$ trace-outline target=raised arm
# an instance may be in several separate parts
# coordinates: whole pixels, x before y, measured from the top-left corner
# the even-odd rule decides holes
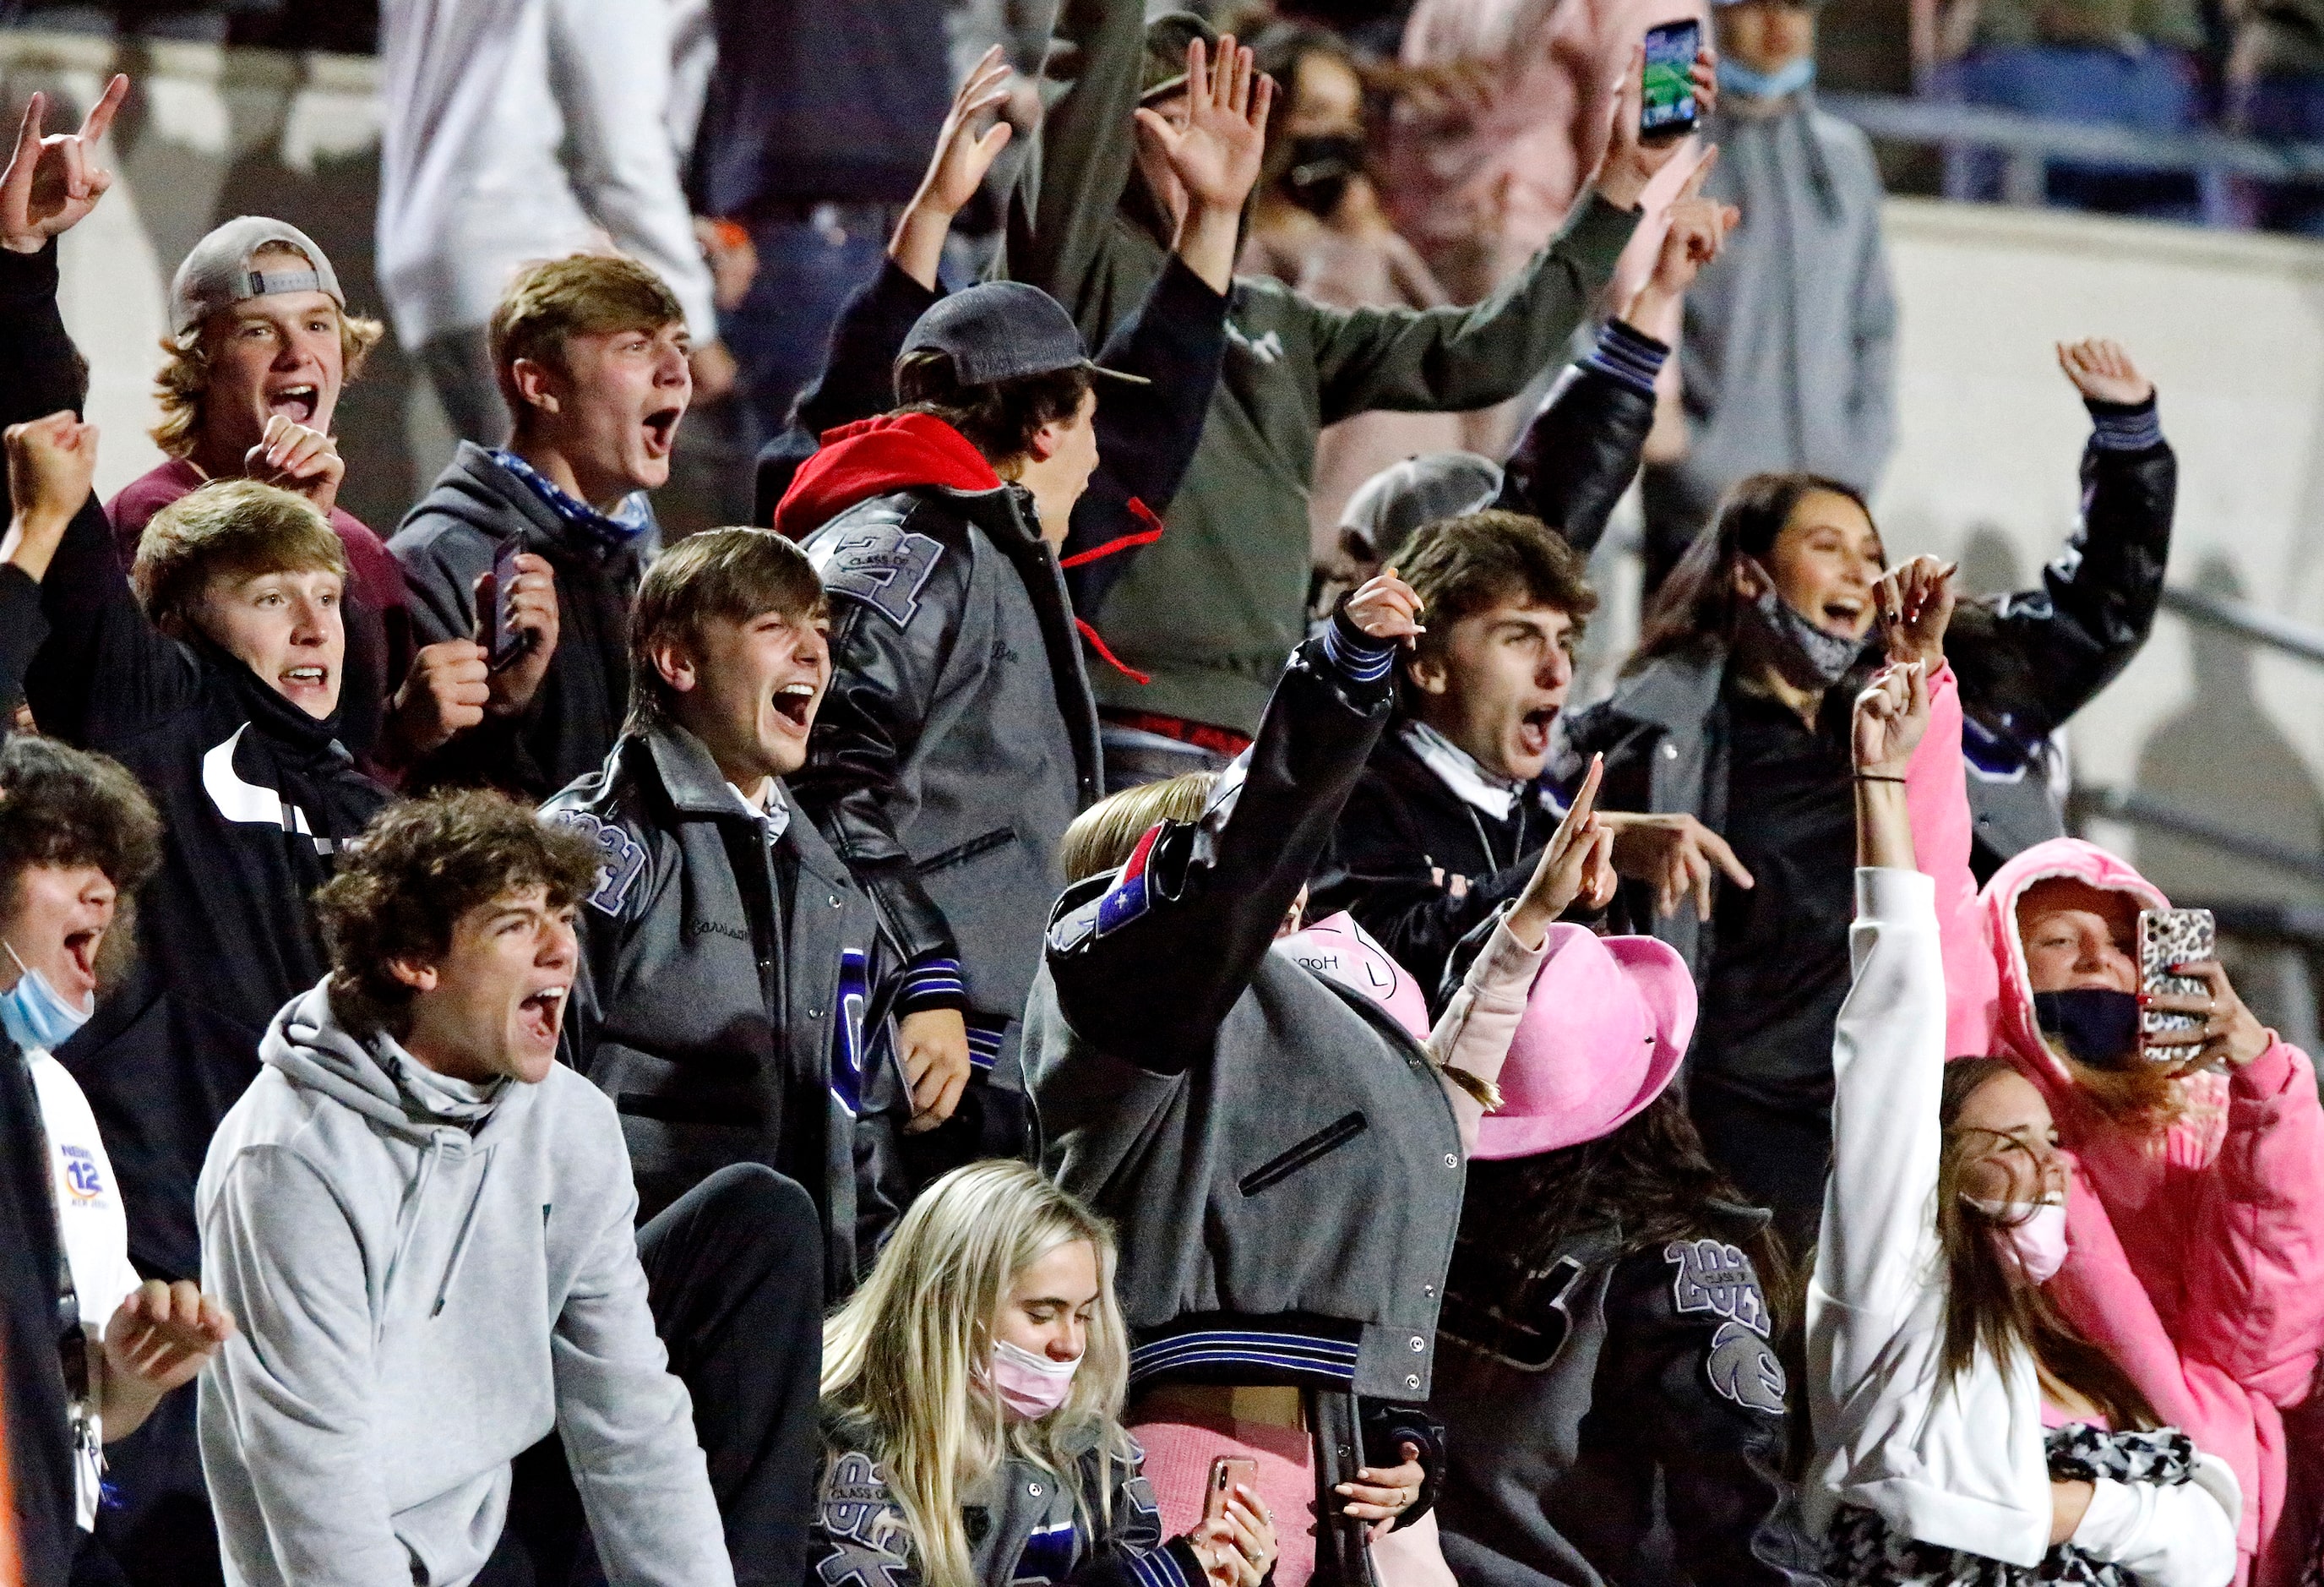
[[[2060,364],[2085,401],[2094,427],[2081,457],[2081,524],[2043,573],[2042,588],[2007,596],[1954,649],[1968,707],[1985,727],[2031,745],[2065,723],[2130,662],[2151,633],[2163,586],[2175,503],[2177,459],[2161,431],[2154,389],[2116,343],[2096,339],[2059,346]]]
[[[1010,198],[1001,275],[1039,286],[1074,311],[1088,334],[1089,323],[1081,311],[1087,287],[1103,258],[1106,239],[1135,164],[1134,126],[1146,22],[1141,0],[1061,0],[1043,69],[1041,125]]]
[[[1204,1050],[1230,1006],[1240,997],[1314,868],[1333,823],[1388,715],[1395,644],[1417,632],[1418,597],[1390,570],[1360,588],[1334,616],[1325,635],[1299,646],[1277,685],[1247,761],[1222,775],[1222,791],[1199,824],[1163,823],[1149,830],[1106,890],[1084,899],[1052,927],[1047,957],[1064,1016],[1085,1040],[1156,1074],[1180,1074]]]

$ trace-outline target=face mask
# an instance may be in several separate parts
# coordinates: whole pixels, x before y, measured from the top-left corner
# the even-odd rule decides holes
[[[2037,1023],[2043,1033],[2058,1038],[2073,1059],[2095,1068],[2119,1068],[2138,1051],[2140,1013],[2135,995],[2109,989],[2095,988],[2034,993],[2033,999]]]
[[[1844,678],[1859,656],[1863,641],[1828,633],[1781,599],[1770,577],[1755,558],[1745,558],[1760,585],[1760,592],[1745,609],[1750,621],[1769,642],[1776,666],[1796,687],[1828,690]]]
[[[1767,102],[1787,97],[1808,88],[1815,77],[1815,62],[1812,54],[1803,55],[1770,72],[1759,72],[1729,57],[1720,57],[1717,69],[1718,81],[1723,93]]]
[[[76,1009],[57,992],[42,972],[27,966],[11,945],[3,945],[22,973],[14,988],[0,996],[0,1023],[21,1047],[53,1051],[90,1019],[94,1005],[93,995],[83,1008]]]
[[[2035,1285],[2046,1283],[2062,1266],[2068,1253],[2065,1204],[2048,1202],[2034,1204],[1966,1197],[1963,1198],[1997,1223],[1993,1232],[2009,1252],[2027,1278]]]
[[[1362,138],[1351,133],[1301,136],[1291,141],[1291,161],[1282,180],[1284,193],[1296,205],[1320,218],[1327,218],[1337,209],[1351,178],[1362,169],[1364,149]]]
[[[1009,1411],[1019,1419],[1035,1420],[1057,1409],[1068,1398],[1081,1358],[1059,1363],[1045,1355],[1031,1353],[1005,1341],[994,1341],[989,1376]]]

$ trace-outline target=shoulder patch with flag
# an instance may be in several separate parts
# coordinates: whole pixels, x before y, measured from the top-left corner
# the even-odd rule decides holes
[[[1101,938],[1142,917],[1151,908],[1152,899],[1148,867],[1154,849],[1167,824],[1157,823],[1143,835],[1112,885],[1098,902],[1093,935]]]

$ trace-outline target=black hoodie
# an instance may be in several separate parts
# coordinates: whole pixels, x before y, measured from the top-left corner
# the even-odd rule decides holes
[[[559,609],[559,639],[546,676],[526,713],[504,722],[490,718],[416,768],[406,786],[489,784],[536,803],[600,767],[620,733],[629,699],[628,622],[642,568],[640,543],[614,546],[562,521],[534,490],[483,448],[466,441],[429,493],[408,512],[388,543],[406,575],[416,647],[475,634],[474,586],[512,537],[552,565]]]

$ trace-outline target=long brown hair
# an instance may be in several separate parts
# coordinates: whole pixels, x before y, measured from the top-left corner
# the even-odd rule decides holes
[[[2053,1378],[2089,1400],[2116,1429],[2152,1428],[2159,1423],[2152,1406],[2132,1379],[2106,1352],[2077,1333],[2051,1303],[2042,1286],[2024,1282],[2002,1258],[1996,1235],[2010,1225],[1971,1204],[1963,1195],[1964,1172],[1979,1151],[1973,1133],[1959,1128],[1960,1116],[1969,1099],[1989,1082],[2017,1070],[2008,1060],[1994,1056],[1955,1059],[1945,1069],[1939,1107],[1943,1140],[1937,1189],[1936,1221],[1947,1287],[1946,1325],[1941,1367],[1948,1382],[1968,1372],[1980,1347],[2002,1361],[2022,1347]]]
[[[1508,1255],[1510,1288],[1503,1295],[1463,1297],[1512,1320],[1528,1315],[1554,1255],[1575,1236],[1599,1228],[1618,1229],[1623,1255],[1711,1233],[1709,1204],[1747,1204],[1742,1194],[1705,1156],[1700,1136],[1678,1097],[1667,1091],[1623,1125],[1600,1139],[1517,1159],[1472,1162],[1462,1218],[1462,1239]],[[1756,1269],[1780,1330],[1792,1295],[1792,1263],[1771,1223],[1764,1223],[1742,1243]]]
[[[1734,587],[1735,571],[1744,556],[1764,560],[1803,498],[1821,492],[1838,495],[1854,503],[1871,521],[1868,504],[1860,491],[1835,479],[1810,473],[1765,473],[1748,475],[1729,489],[1713,515],[1657,592],[1638,644],[1623,670],[1627,673],[1664,654],[1690,653],[1706,657],[1733,650],[1739,601]]]

